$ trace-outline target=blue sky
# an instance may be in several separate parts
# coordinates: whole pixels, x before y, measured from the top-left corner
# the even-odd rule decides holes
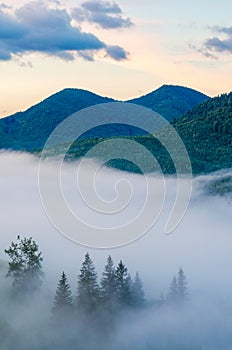
[[[232,57],[232,4],[228,1],[212,2],[208,0],[191,2],[187,0],[175,2],[171,0],[161,1],[145,0],[141,2],[124,0],[108,1],[97,0],[39,1],[8,0],[0,4],[0,75],[1,79],[0,90],[0,116],[5,116],[28,107],[55,92],[67,87],[88,89],[102,95],[124,100],[150,92],[163,84],[173,84],[191,87],[212,96],[231,91]]]

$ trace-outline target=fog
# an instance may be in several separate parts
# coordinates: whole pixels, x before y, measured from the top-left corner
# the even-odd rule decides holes
[[[82,246],[71,241],[58,232],[51,223],[42,206],[38,182],[38,159],[28,154],[8,152],[1,152],[0,157],[1,175],[0,179],[1,197],[1,212],[0,259],[7,260],[4,251],[17,236],[26,237],[32,236],[40,246],[44,259],[45,280],[41,299],[37,307],[35,301],[32,302],[36,317],[30,312],[25,311],[9,320],[17,330],[23,329],[25,325],[23,320],[27,320],[26,324],[37,325],[42,323],[42,318],[38,317],[38,308],[48,314],[48,306],[52,300],[60,274],[64,270],[67,274],[74,294],[76,290],[77,277],[84,255],[88,251],[93,259],[100,277],[108,255],[111,254],[116,265],[121,258],[133,276],[138,270],[143,282],[147,300],[158,300],[161,292],[167,294],[172,277],[181,266],[186,274],[191,303],[181,312],[174,309],[154,310],[154,306],[142,311],[128,323],[128,316],[120,321],[120,327],[116,328],[108,349],[130,348],[147,349],[219,349],[226,350],[232,348],[232,341],[230,337],[232,322],[232,281],[231,274],[232,258],[231,249],[232,245],[231,216],[232,204],[229,197],[211,196],[206,193],[205,186],[209,180],[225,175],[225,172],[198,177],[193,180],[193,192],[187,211],[178,226],[169,236],[163,232],[175,198],[175,178],[170,177],[166,178],[166,194],[165,203],[160,216],[154,226],[140,238],[122,247],[109,249],[96,249]],[[115,183],[122,177],[132,183],[134,196],[126,208],[126,214],[121,211],[121,219],[117,218],[117,223],[125,224],[127,218],[132,219],[136,215],[141,202],[145,197],[145,188],[142,175],[128,174],[104,167],[97,176],[96,189],[107,200],[112,200],[115,196]],[[91,216],[74,190],[78,162],[65,164],[63,169],[64,193],[71,210],[76,211],[86,220],[92,220],[93,225],[109,226],[113,223],[103,216],[97,217],[96,213]],[[47,165],[47,196],[54,196],[51,185],[55,164],[51,163]],[[3,281],[2,285],[3,295],[9,288],[9,281]],[[91,160],[87,165],[86,173],[92,170]],[[176,336],[181,345],[170,343]],[[154,178],[159,188],[160,178],[157,174]],[[13,313],[9,305],[9,315]],[[160,200],[158,195],[153,202]],[[155,338],[156,348],[152,344]]]

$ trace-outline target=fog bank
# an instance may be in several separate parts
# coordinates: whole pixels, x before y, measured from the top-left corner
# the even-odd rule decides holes
[[[203,184],[209,177],[202,177],[194,180],[192,198],[185,216],[175,231],[170,235],[163,235],[163,228],[167,220],[170,208],[175,196],[174,181],[171,177],[166,179],[167,192],[164,208],[158,221],[150,231],[137,241],[121,248],[101,251],[80,246],[71,242],[58,233],[49,221],[41,205],[38,183],[38,160],[31,155],[25,154],[2,152],[0,156],[1,176],[1,234],[0,238],[1,248],[1,258],[5,258],[2,251],[19,234],[23,236],[32,236],[39,244],[43,252],[48,272],[59,272],[63,269],[67,269],[75,275],[75,265],[78,269],[86,251],[90,252],[97,265],[101,269],[109,253],[117,259],[123,258],[132,271],[139,270],[143,276],[145,285],[151,294],[157,296],[164,288],[174,272],[179,266],[183,266],[189,279],[192,289],[206,291],[212,287],[223,293],[232,289],[232,283],[228,277],[232,260],[230,249],[232,243],[231,226],[231,204],[226,198],[207,196],[202,189]],[[76,194],[72,197],[74,185],[74,177],[76,173],[77,163],[66,165],[64,169],[64,190],[70,205],[77,204],[78,211],[85,215],[85,207]],[[108,168],[102,170],[97,179],[97,189],[103,197],[115,196],[114,189],[115,182],[124,174]],[[134,185],[134,190],[137,194],[127,210],[127,214],[133,219],[140,199],[144,201],[144,185],[141,175],[125,174],[126,179]],[[52,165],[48,165],[48,189],[52,176]],[[151,269],[154,275],[155,283],[150,279]],[[215,286],[215,276],[217,276],[217,286]],[[86,171],[91,171],[91,166]]]

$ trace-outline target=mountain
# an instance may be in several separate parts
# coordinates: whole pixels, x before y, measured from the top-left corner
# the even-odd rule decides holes
[[[203,102],[198,106],[194,108],[183,116],[175,120],[172,124],[179,134],[187,149],[191,160],[193,174],[201,174],[210,173],[219,170],[232,168],[232,92]],[[130,135],[129,139],[135,141],[133,150],[138,164],[142,165],[142,169],[149,173],[156,170],[155,165],[148,160],[139,146],[141,144],[154,155],[161,167],[163,172],[167,174],[171,174],[175,173],[175,165],[165,147],[156,139],[150,135],[142,135],[136,136]],[[94,140],[87,139],[80,142],[74,142],[66,158],[77,158],[82,156],[92,147],[104,139],[99,138]],[[131,172],[140,172],[140,169],[135,165],[123,159],[114,159],[108,163],[110,166]],[[231,177],[219,185],[215,184],[217,188],[228,190],[231,185]],[[168,144],[170,136],[168,130],[164,129],[160,130],[164,144]],[[175,156],[182,158],[181,154]]]
[[[144,96],[134,99],[127,101],[133,103],[147,107],[154,110],[156,112],[165,117],[168,121],[172,121],[176,118],[180,117],[188,111],[202,102],[210,98],[204,94],[192,89],[180,86],[164,85],[156,90]]]
[[[67,117],[80,110],[87,107],[103,103],[116,101],[106,97],[99,96],[89,91],[78,89],[64,89],[25,111],[17,113],[7,118],[0,119],[0,148],[19,150],[35,150],[43,147],[48,137],[55,127]],[[190,89],[182,87],[170,86],[163,86],[152,93],[139,99],[131,100],[130,103],[138,103],[150,108],[154,109],[156,105],[163,108],[156,110],[168,119],[182,115],[187,110],[208,97],[200,93]],[[128,136],[144,135],[144,132],[136,128],[114,124],[110,126],[100,127],[87,135],[86,136],[93,138],[99,137]]]
[[[115,100],[105,97],[99,96],[89,91],[78,89],[64,89],[25,111],[26,112],[20,112],[6,118],[0,119],[0,148],[19,150],[31,150],[43,147],[48,137],[55,127],[66,118],[79,110],[98,104],[112,102]]]
[[[205,101],[201,103],[185,114],[175,119],[172,123],[185,144],[191,159],[194,174],[208,173],[226,168],[232,168],[232,92],[210,99],[205,96]],[[0,120],[0,148],[32,151],[41,149],[52,131],[57,125],[67,117],[77,111],[89,106],[101,103],[106,103],[115,101],[106,97],[102,97],[88,91],[75,89],[66,89],[55,94],[24,112],[18,113],[10,117]],[[159,142],[149,135],[142,134],[139,129],[122,129],[121,125],[114,123],[112,127],[104,127],[94,131],[87,137],[74,143],[67,155],[68,158],[76,158],[82,156],[94,145],[105,139],[112,137],[123,136],[131,139],[143,145],[155,155],[162,167],[164,173],[175,173],[175,168],[168,153]],[[138,172],[140,170],[131,163],[123,160],[110,161],[110,165],[125,170]],[[135,147],[135,152],[137,159],[142,159],[145,164],[145,168],[148,172],[154,170],[141,152],[141,149]],[[185,91],[188,96],[187,90],[194,91],[194,90],[178,87],[163,86],[157,91],[170,91]],[[168,139],[170,135],[162,131]],[[184,105],[187,101],[182,97]]]

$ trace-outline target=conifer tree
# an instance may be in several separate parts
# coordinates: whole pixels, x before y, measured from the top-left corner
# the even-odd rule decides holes
[[[84,311],[90,312],[94,310],[97,306],[99,302],[99,288],[97,280],[97,274],[95,270],[94,264],[89,255],[89,253],[86,253],[78,278],[77,299],[77,304],[78,308]]]
[[[168,300],[172,302],[173,303],[183,303],[187,298],[187,282],[186,277],[184,273],[182,268],[180,268],[178,272],[178,277],[174,276],[170,286],[170,292],[169,290]]]
[[[137,307],[140,307],[144,305],[145,301],[145,296],[141,279],[140,278],[138,273],[137,271],[132,285],[132,291],[133,305]]]
[[[43,277],[42,265],[41,264],[43,260],[42,255],[36,242],[31,238],[25,238],[20,240],[19,236],[19,242],[16,243],[12,242],[9,248],[5,249],[5,253],[9,256],[10,260],[8,264],[8,271],[5,277],[9,277],[13,279],[12,285],[14,294],[17,295],[23,295],[30,294],[35,291],[41,286]]]
[[[168,300],[173,303],[176,303],[178,300],[178,287],[176,275],[175,274],[170,285],[170,288],[168,296]]]
[[[133,295],[133,281],[129,272],[128,275],[125,281],[125,292],[124,303],[129,306],[132,306],[134,304]]]
[[[132,302],[132,293],[131,288],[132,283],[130,275],[128,274],[128,270],[126,266],[123,263],[121,259],[115,271],[116,281],[116,290],[117,300],[120,306],[130,305]]]
[[[177,279],[178,287],[178,292],[179,300],[181,301],[185,301],[187,298],[187,280],[182,268],[180,267],[179,271],[178,272],[178,281]]]
[[[64,272],[63,272],[57,286],[56,293],[52,310],[53,314],[57,314],[61,315],[66,314],[71,311],[72,305],[72,300],[73,302],[71,289],[66,276]]]
[[[113,260],[111,256],[109,256],[107,260],[107,265],[106,263],[105,268],[102,274],[101,285],[101,296],[102,302],[104,302],[108,308],[112,309],[115,307],[116,299],[116,281],[115,270]]]

